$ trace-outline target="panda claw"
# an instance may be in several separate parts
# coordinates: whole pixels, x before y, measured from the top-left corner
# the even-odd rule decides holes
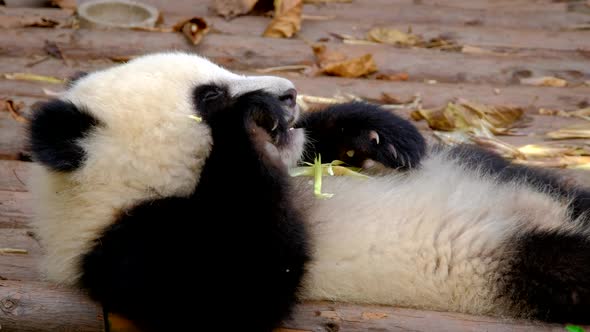
[[[396,148],[391,144],[389,144],[388,147],[390,151],[394,156],[395,160],[396,159],[398,158],[398,154]]]
[[[377,145],[380,143],[380,139],[379,135],[375,130],[371,130],[369,134],[369,137],[371,141],[375,141]]]

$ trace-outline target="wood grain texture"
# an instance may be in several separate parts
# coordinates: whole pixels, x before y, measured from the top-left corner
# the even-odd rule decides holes
[[[216,34],[210,34],[196,47],[189,44],[181,34],[137,31],[120,31],[116,34],[103,31],[58,29],[26,28],[6,30],[0,37],[0,49],[5,55],[14,56],[45,55],[44,47],[45,41],[53,42],[59,47],[63,56],[71,61],[83,59],[103,59],[134,56],[150,52],[169,50],[195,51],[210,58],[220,64],[232,69],[248,69],[299,64],[313,64],[315,60],[311,48],[305,41]],[[434,80],[453,83],[461,82],[478,83],[511,84],[517,82],[520,76],[558,76],[578,85],[590,76],[590,69],[587,65],[587,61],[571,59],[537,58],[533,61],[528,57],[514,57],[443,52],[421,49],[404,49],[386,45],[347,45],[339,43],[327,43],[329,48],[354,57],[369,53],[372,54],[380,71],[407,72],[412,81]],[[18,44],[12,43],[16,39],[20,39]]]
[[[0,319],[1,331],[27,332],[48,331],[83,331],[88,332],[103,331],[102,311],[94,304],[89,301],[84,294],[69,290],[65,290],[49,284],[32,282],[5,281],[0,281]]]
[[[446,332],[457,331],[516,331],[520,332],[563,331],[563,326],[537,323],[519,320],[505,320],[491,317],[473,316],[453,313],[426,311],[378,306],[368,306],[334,303],[309,302],[298,305],[292,318],[282,324],[275,332],[340,332],[381,331],[386,332],[409,331],[429,332],[436,331]],[[24,332],[43,331],[103,331],[101,310],[80,292],[55,286],[47,283],[34,282],[0,281],[0,322],[3,331],[20,331]],[[118,319],[114,319],[115,331],[120,331],[125,325]],[[224,322],[217,322],[219,329],[224,326]],[[238,325],[231,329],[239,329]],[[230,308],[227,315],[231,315]]]

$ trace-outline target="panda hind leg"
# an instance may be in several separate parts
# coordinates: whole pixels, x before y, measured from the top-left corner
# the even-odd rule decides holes
[[[514,250],[508,250],[510,257],[505,261],[509,262],[505,282],[505,293],[518,310],[525,308],[527,313],[534,318],[545,321],[563,323],[590,324],[590,237],[582,233],[568,233],[561,231],[535,231],[522,234],[518,236],[510,242]]]

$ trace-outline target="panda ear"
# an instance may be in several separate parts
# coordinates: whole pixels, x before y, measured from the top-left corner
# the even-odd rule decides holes
[[[70,102],[59,100],[54,100],[43,104],[34,110],[29,129],[29,142],[32,153],[33,159],[57,171],[72,171],[78,168],[83,162],[85,155],[85,151],[79,144],[79,140],[85,136],[93,128],[99,124],[98,120],[88,113],[80,110],[77,106]]]

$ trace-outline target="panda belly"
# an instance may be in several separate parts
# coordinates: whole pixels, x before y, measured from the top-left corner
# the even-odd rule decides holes
[[[465,170],[441,154],[434,154],[425,159],[421,168],[407,173],[393,173],[366,180],[347,177],[328,177],[324,179],[323,191],[335,194],[331,199],[315,201],[308,220],[312,236],[313,258],[305,284],[304,298],[310,299],[393,305],[480,314],[504,314],[518,303],[512,299],[512,279],[504,277],[514,271],[513,256],[515,239],[534,231],[570,230],[566,205],[525,185],[513,183],[499,183],[477,172]],[[519,314],[528,316],[525,305]]]

